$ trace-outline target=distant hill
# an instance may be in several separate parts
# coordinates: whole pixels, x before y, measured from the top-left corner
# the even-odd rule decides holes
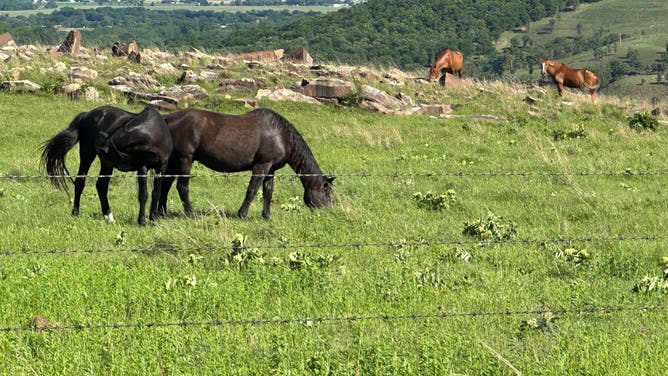
[[[538,77],[538,58],[543,57],[555,58],[573,67],[586,67],[602,74],[606,82],[601,90],[605,93],[642,98],[668,101],[668,22],[668,2],[659,0],[635,0],[631,2],[623,0],[606,0],[587,4],[580,4],[574,9],[533,22],[521,29],[510,30],[502,33],[496,44],[497,51],[512,54],[512,51],[521,51],[523,45],[528,44],[533,51],[543,51],[535,59],[536,68],[532,78]],[[516,76],[523,80],[529,79],[529,69],[523,68],[516,71]]]
[[[668,2],[664,0],[505,0],[502,7],[497,0],[370,0],[365,3],[329,13],[284,11],[219,12],[184,10],[165,11],[144,7],[81,9],[63,7],[50,14],[39,13],[23,17],[10,17],[0,14],[0,32],[10,31],[18,43],[58,44],[66,34],[55,27],[84,28],[84,42],[98,46],[109,46],[115,41],[137,40],[141,46],[175,50],[194,47],[213,52],[248,52],[256,50],[306,48],[317,61],[362,65],[395,66],[404,70],[423,71],[443,48],[459,49],[465,56],[465,75],[482,79],[505,78],[524,81],[536,81],[540,75],[539,61],[543,57],[551,57],[575,66],[586,66],[600,73],[604,81],[603,92],[663,96],[668,70]]]

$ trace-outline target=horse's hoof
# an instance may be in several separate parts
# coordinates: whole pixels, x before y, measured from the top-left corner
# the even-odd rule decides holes
[[[110,214],[106,214],[103,216],[104,220],[110,223],[115,223],[115,219],[114,218],[113,213],[108,213]]]
[[[243,213],[240,209],[236,214],[237,218],[241,219],[245,219],[247,217],[247,213]]]
[[[269,219],[270,217],[270,213],[266,213],[264,212],[263,211],[262,216],[265,219]]]
[[[77,209],[73,209],[71,213],[72,216],[78,216],[79,214],[79,210]]]

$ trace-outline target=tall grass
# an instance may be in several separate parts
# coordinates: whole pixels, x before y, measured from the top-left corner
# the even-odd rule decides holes
[[[196,164],[190,190],[197,217],[185,218],[175,191],[170,194],[169,216],[148,227],[136,226],[136,184],[132,174],[111,178],[110,199],[117,223],[103,222],[92,177],[85,190],[79,217],[70,217],[71,197],[50,187],[39,168],[40,145],[67,125],[76,114],[98,105],[51,96],[0,94],[0,110],[3,114],[0,152],[0,371],[9,374],[512,374],[511,366],[525,374],[662,374],[665,370],[667,317],[664,311],[643,311],[640,306],[665,306],[665,288],[648,280],[663,281],[666,219],[665,130],[639,132],[628,128],[627,116],[643,106],[603,96],[593,103],[586,95],[567,93],[563,101],[551,90],[471,81],[467,89],[448,89],[414,82],[401,88],[453,105],[455,117],[386,116],[353,108],[274,102],[262,103],[287,117],[303,135],[325,173],[336,175],[334,204],[328,210],[310,210],[301,203],[302,187],[286,167],[276,181],[271,220],[262,220],[259,196],[245,221],[233,217],[244,195],[249,174],[222,176]],[[200,105],[221,112],[245,111],[229,99]],[[585,310],[594,307],[625,307],[631,309],[606,313],[559,313],[561,309]],[[71,172],[77,168],[76,148],[67,159]],[[498,228],[509,236],[489,241]],[[119,102],[118,106],[137,112],[140,107]],[[508,311],[509,315],[479,315],[474,313]],[[436,200],[441,194],[448,195],[445,204]],[[535,310],[555,312],[518,314]]]

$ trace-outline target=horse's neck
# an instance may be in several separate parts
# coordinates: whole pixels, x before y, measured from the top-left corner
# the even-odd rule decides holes
[[[300,140],[302,144],[293,148],[292,154],[288,161],[288,163],[293,170],[299,177],[303,185],[306,187],[312,184],[318,179],[322,177],[322,172],[313,155],[309,148],[303,140]]]

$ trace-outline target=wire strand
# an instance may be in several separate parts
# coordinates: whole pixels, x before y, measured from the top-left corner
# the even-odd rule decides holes
[[[262,318],[256,319],[231,319],[204,321],[152,322],[142,323],[92,323],[61,325],[35,325],[27,327],[16,327],[8,326],[0,328],[0,332],[58,331],[79,330],[122,329],[146,329],[184,327],[197,327],[245,326],[268,325],[303,324],[311,325],[315,323],[407,320],[443,319],[454,318],[470,318],[537,315],[543,315],[547,314],[558,315],[601,314],[617,314],[640,311],[645,313],[666,311],[666,306],[606,306],[602,307],[588,306],[559,309],[549,309],[462,312],[443,312],[431,314],[418,313],[398,315],[379,314],[360,316],[322,317],[289,318],[269,319]]]

